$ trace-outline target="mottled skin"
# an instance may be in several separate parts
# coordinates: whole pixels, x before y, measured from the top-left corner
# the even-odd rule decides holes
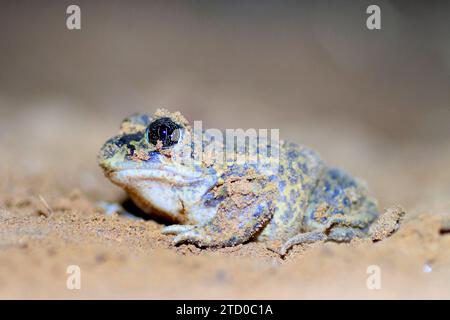
[[[374,200],[368,196],[366,190],[359,182],[343,171],[326,166],[313,150],[291,143],[281,142],[278,149],[280,157],[279,166],[274,170],[267,161],[248,161],[243,164],[225,154],[225,165],[216,155],[206,156],[200,161],[192,161],[196,153],[191,149],[192,141],[197,141],[198,135],[180,113],[171,113],[166,110],[159,110],[152,116],[137,114],[125,119],[118,135],[107,141],[102,148],[99,157],[99,163],[110,180],[123,188],[143,211],[166,218],[174,223],[164,228],[162,233],[175,235],[174,244],[189,242],[204,247],[219,247],[236,245],[250,240],[263,241],[281,241],[280,253],[285,254],[289,248],[296,244],[328,240],[340,242],[349,241],[353,238],[367,236],[369,225],[378,217],[378,211]],[[181,133],[173,145],[163,147],[159,141],[152,141],[148,132],[151,124],[162,118],[168,119],[177,125]],[[272,151],[279,146],[271,145]],[[259,144],[268,144],[262,139]],[[204,149],[215,141],[208,145],[203,142]]]

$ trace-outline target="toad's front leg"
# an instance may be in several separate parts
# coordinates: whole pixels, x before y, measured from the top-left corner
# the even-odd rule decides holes
[[[276,193],[273,183],[269,182],[263,177],[254,176],[250,175],[245,177],[231,177],[222,185],[220,193],[225,196],[218,206],[216,215],[209,221],[202,225],[198,225],[184,229],[178,230],[177,235],[174,239],[174,244],[180,244],[186,242],[192,243],[202,247],[219,247],[232,246],[243,243],[249,239],[272,217],[274,209],[274,197]]]

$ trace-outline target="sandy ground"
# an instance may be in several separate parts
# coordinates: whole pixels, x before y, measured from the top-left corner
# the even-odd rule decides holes
[[[95,125],[99,138],[89,140],[90,129],[68,137],[63,146],[77,145],[77,141],[86,141],[88,152],[79,154],[59,145],[48,146],[48,154],[33,148],[34,142],[27,140],[20,146],[9,145],[8,151],[18,147],[37,156],[32,161],[17,150],[5,157],[6,169],[3,173],[0,206],[0,298],[9,298],[212,298],[450,298],[448,279],[450,279],[450,235],[448,198],[435,192],[437,199],[422,197],[427,189],[436,190],[444,188],[447,178],[445,171],[439,170],[427,173],[434,176],[422,181],[422,188],[411,186],[406,190],[399,187],[410,179],[407,174],[423,175],[413,162],[408,165],[408,170],[398,171],[393,183],[388,183],[391,172],[405,166],[404,158],[399,156],[398,164],[393,161],[384,167],[387,172],[372,179],[371,184],[386,200],[380,204],[381,208],[405,203],[406,214],[399,230],[387,239],[374,243],[361,241],[348,244],[329,243],[295,247],[284,259],[267,249],[265,243],[252,243],[216,250],[202,250],[192,245],[171,246],[171,237],[159,234],[162,225],[152,220],[131,220],[117,215],[107,216],[96,208],[96,201],[104,200],[120,202],[127,198],[123,192],[108,182],[96,165],[95,156],[103,135],[108,135],[109,125]],[[66,285],[68,277],[67,268],[72,265],[80,266],[81,273],[81,290],[69,290]],[[73,130],[80,124],[64,115],[58,115],[59,121],[50,125],[49,131]],[[381,288],[377,290],[367,289],[370,267],[376,265],[381,272]],[[354,144],[374,144],[366,135],[352,140]],[[364,160],[364,166],[375,166],[379,159],[375,156]],[[447,169],[445,159],[434,159],[436,168]],[[38,109],[39,116],[54,116],[54,110]],[[16,166],[27,169],[29,173],[14,174]],[[49,173],[42,174],[34,172],[36,166],[42,166],[38,171],[47,169]],[[355,157],[349,163],[357,163],[361,157]],[[24,130],[15,137],[28,134]],[[407,200],[418,196],[418,201]],[[399,203],[391,198],[403,199]]]
[[[58,1],[40,1],[38,6],[26,1],[4,1],[0,17],[0,298],[275,298],[450,298],[450,107],[450,52],[448,44],[448,2],[434,5],[383,3],[383,29],[374,33],[365,27],[365,7],[361,1],[327,1],[303,2],[255,1],[243,6],[223,1],[209,1],[207,6],[196,2],[102,1],[80,1],[84,22],[81,32],[69,32],[64,25],[65,3]],[[131,220],[95,211],[97,201],[123,202],[127,196],[104,177],[95,160],[102,143],[117,132],[121,119],[134,112],[154,112],[158,106],[180,111],[190,120],[203,120],[204,128],[279,128],[281,138],[313,147],[328,162],[366,180],[381,209],[402,206],[407,214],[397,233],[377,243],[359,242],[348,244],[326,243],[294,248],[283,260],[259,242],[216,250],[201,250],[192,245],[170,246],[171,237],[159,234],[162,225],[152,220]],[[68,267],[75,265],[81,269],[81,290],[67,289]],[[366,282],[372,283],[368,271],[381,271],[380,289],[370,290]]]
[[[376,243],[358,242],[346,245],[329,243],[294,248],[283,261],[261,243],[251,243],[218,250],[202,250],[190,245],[171,247],[169,237],[160,235],[160,225],[152,221],[134,221],[113,215],[108,217],[94,211],[92,204],[80,191],[74,191],[65,197],[47,198],[51,211],[36,197],[27,193],[8,197],[1,202],[7,209],[1,211],[0,296],[4,298],[172,298],[180,299],[195,298],[269,298],[273,299],[312,298],[449,298],[448,281],[450,274],[450,245],[449,226],[445,227],[440,216],[429,214],[409,215],[398,232],[388,239]],[[81,268],[81,290],[70,290],[66,288],[67,267],[75,264]],[[372,265],[379,267],[381,272],[381,289],[369,290],[366,284]]]

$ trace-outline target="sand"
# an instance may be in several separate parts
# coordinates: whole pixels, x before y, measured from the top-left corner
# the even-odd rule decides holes
[[[399,209],[388,209],[374,236],[376,242],[360,240],[347,244],[325,243],[294,247],[284,258],[267,249],[266,244],[252,242],[234,247],[219,249],[200,249],[192,245],[171,246],[171,236],[160,235],[161,224],[152,220],[126,218],[116,214],[106,215],[80,190],[73,190],[64,195],[45,197],[32,191],[31,185],[21,191],[2,195],[0,217],[0,298],[129,298],[172,299],[223,298],[288,299],[311,298],[449,298],[448,283],[450,276],[450,230],[448,226],[448,216],[422,212],[407,214],[396,232],[384,239],[390,233],[379,230],[396,230]],[[68,289],[66,283],[70,274],[66,273],[73,264],[81,270],[80,289]],[[379,267],[381,274],[379,289],[371,289],[366,285],[372,271],[371,266]]]

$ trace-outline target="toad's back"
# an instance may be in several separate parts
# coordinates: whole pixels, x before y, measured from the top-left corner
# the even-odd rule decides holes
[[[286,143],[281,147],[279,171],[274,182],[278,184],[279,195],[276,201],[276,208],[272,219],[258,237],[259,240],[287,240],[299,233],[305,233],[326,228],[327,224],[338,224],[340,220],[343,227],[333,233],[334,240],[345,241],[355,233],[351,230],[356,228],[356,233],[367,233],[367,227],[379,216],[375,201],[367,195],[367,191],[362,184],[342,170],[327,167],[316,152],[308,148],[291,143]]]

